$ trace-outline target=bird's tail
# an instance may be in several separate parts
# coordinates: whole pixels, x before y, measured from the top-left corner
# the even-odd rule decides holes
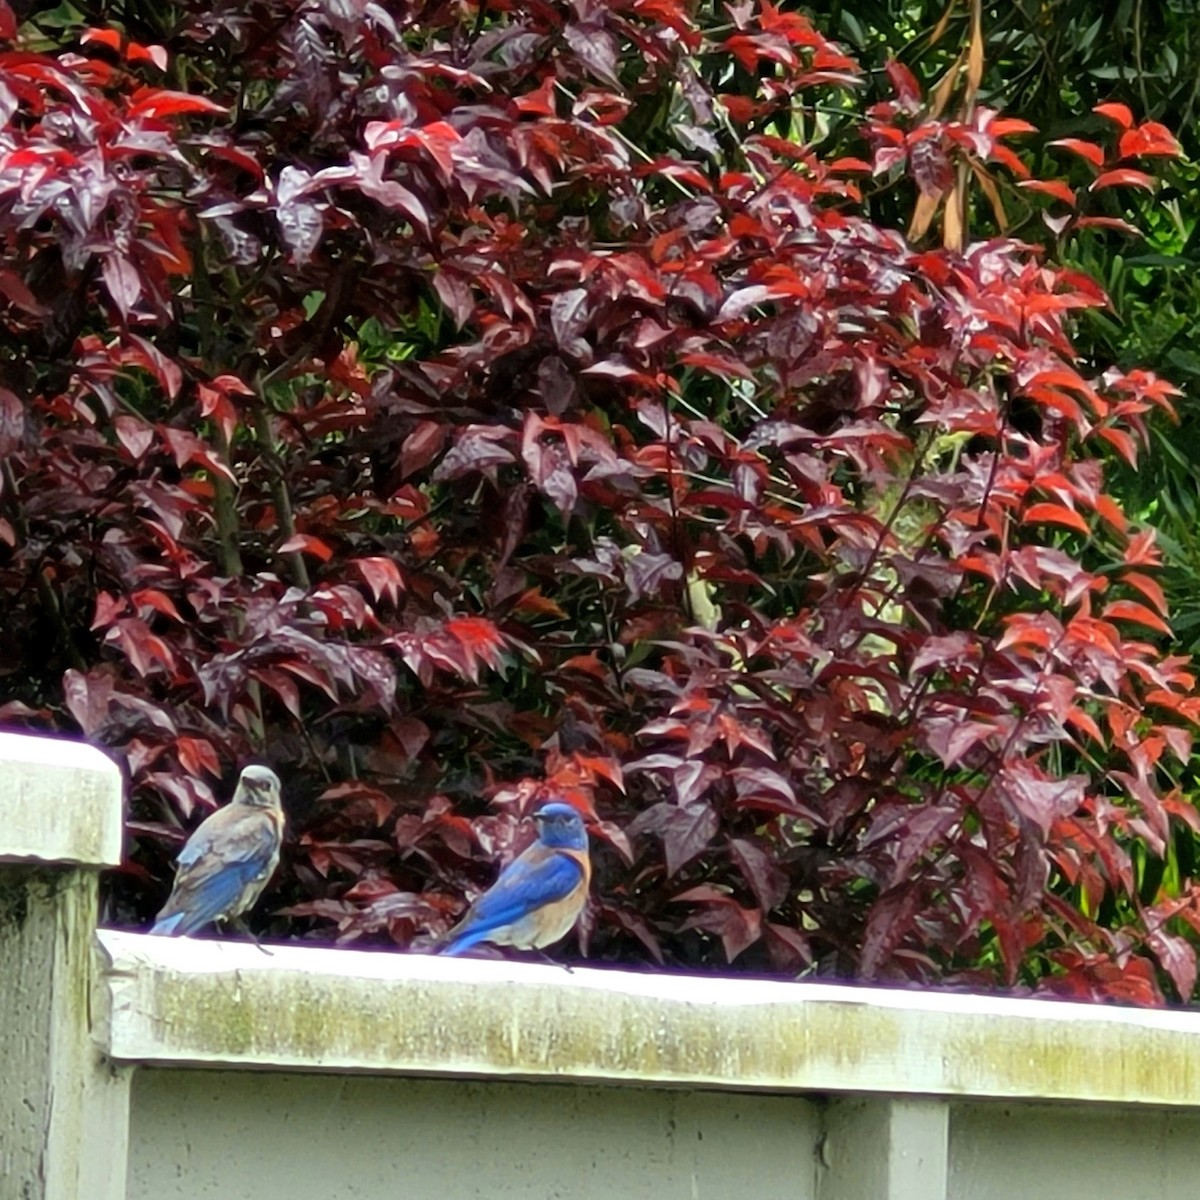
[[[457,956],[472,948],[487,938],[492,929],[488,927],[464,931],[456,936],[448,935],[440,942],[435,944],[434,949],[435,953],[445,956]]]
[[[178,912],[158,919],[149,931],[150,934],[168,936],[187,932],[180,927],[184,920],[186,913]]]

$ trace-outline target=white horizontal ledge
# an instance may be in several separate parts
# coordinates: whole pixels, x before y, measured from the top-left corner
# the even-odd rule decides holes
[[[591,969],[285,945],[263,950],[250,943],[161,938],[103,929],[99,934],[100,1043],[112,1060],[127,1063],[587,1081],[741,1089],[1063,1099],[1183,1106],[1200,1106],[1200,1012],[1154,1011],[983,996]]]
[[[119,865],[121,860],[123,783],[119,767],[96,747],[72,740],[0,732],[0,862],[81,865],[99,867]]]

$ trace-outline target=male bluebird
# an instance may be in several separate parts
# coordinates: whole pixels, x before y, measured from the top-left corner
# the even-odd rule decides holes
[[[539,949],[562,939],[575,923],[585,905],[591,874],[587,835],[581,815],[570,804],[551,801],[533,814],[538,827],[538,839],[502,871],[494,884],[473,903],[462,920],[450,931],[438,952],[456,956],[483,941],[522,949]]]
[[[242,771],[231,803],[209,815],[189,837],[177,859],[178,869],[172,890],[150,933],[163,935],[188,935],[217,920],[235,918],[253,906],[277,867],[284,826],[280,781],[272,769],[252,764]]]

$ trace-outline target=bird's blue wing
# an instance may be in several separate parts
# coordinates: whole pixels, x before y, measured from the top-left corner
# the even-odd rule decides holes
[[[579,862],[569,855],[553,852],[528,856],[528,851],[505,869],[491,888],[479,898],[442,952],[453,956],[486,939],[489,934],[522,918],[541,907],[565,899],[581,882],[584,872]]]
[[[162,913],[150,931],[154,934],[188,935],[211,923],[234,907],[245,889],[259,876],[264,868],[263,860],[245,860],[225,865],[202,878],[186,881],[170,907],[176,911]]]
[[[244,892],[269,869],[278,847],[278,828],[265,813],[240,806],[228,806],[210,815],[195,832],[178,856],[178,873],[167,903],[159,914],[151,933],[188,935],[233,910]]]

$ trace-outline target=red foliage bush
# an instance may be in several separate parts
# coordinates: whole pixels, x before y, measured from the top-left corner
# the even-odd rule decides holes
[[[856,66],[800,16],[750,1],[703,20],[676,0],[478,5],[257,0],[176,7],[150,30],[142,6],[109,5],[116,24],[41,52],[0,1],[0,238],[3,660],[7,719],[83,732],[128,766],[132,856],[111,887],[111,919],[143,920],[163,897],[173,851],[248,754],[265,755],[284,777],[293,836],[258,921],[273,936],[414,943],[445,929],[522,835],[529,806],[554,791],[593,813],[598,872],[580,951],[598,959],[915,980],[1037,984],[1073,994],[1156,1000],[1163,979],[1190,996],[1196,964],[1183,924],[1197,922],[1189,857],[1165,890],[1146,868],[1198,823],[1169,780],[1199,709],[1188,667],[1141,638],[1167,629],[1152,532],[1131,530],[1104,485],[1103,454],[1134,458],[1144,414],[1172,391],[1144,373],[1091,375],[1072,353],[1071,313],[1105,303],[1095,284],[1002,237],[954,251],[921,249],[863,217],[860,183],[872,165],[820,149],[821,112],[849,113]],[[898,74],[901,99],[871,111],[876,173],[911,171],[924,196],[940,195],[962,163],[1024,169],[1004,139],[1024,129],[979,107],[970,122],[928,119]],[[1163,152],[1156,127],[1127,149],[1132,117],[1098,187],[1135,182],[1117,155]]]

